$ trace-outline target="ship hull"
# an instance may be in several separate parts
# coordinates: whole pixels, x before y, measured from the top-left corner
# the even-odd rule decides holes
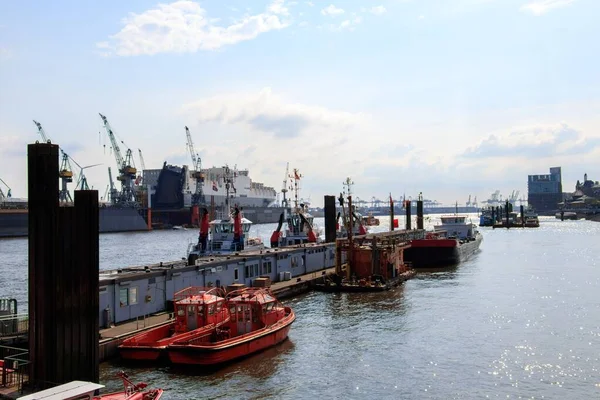
[[[295,315],[292,310],[289,315],[272,326],[238,337],[211,344],[201,345],[171,345],[167,347],[167,352],[170,360],[173,364],[194,365],[206,367],[220,365],[261,351],[278,344],[287,339],[291,326],[295,319]]]
[[[457,240],[451,239],[422,239],[413,241],[410,248],[405,250],[405,261],[410,262],[413,268],[431,268],[453,266],[465,261],[478,251],[483,237],[479,234],[474,240],[460,244]]]
[[[99,233],[108,233],[142,231],[147,230],[147,223],[137,209],[130,208],[104,207],[99,209]],[[6,238],[11,237],[24,237],[28,235],[28,214],[26,210],[12,210],[0,212],[0,237]]]

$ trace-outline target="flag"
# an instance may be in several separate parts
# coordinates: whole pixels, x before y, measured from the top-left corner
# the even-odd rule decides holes
[[[213,191],[218,191],[218,189],[216,181],[212,181],[212,187]]]
[[[297,170],[295,168],[294,173],[294,177],[296,180],[300,180],[300,176]]]

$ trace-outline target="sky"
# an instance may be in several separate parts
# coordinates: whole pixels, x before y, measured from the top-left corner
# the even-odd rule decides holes
[[[118,169],[98,112],[106,116],[119,140],[122,151],[130,147],[139,169],[138,149],[142,150],[146,168],[160,168],[165,161],[171,164],[192,164],[186,145],[185,126],[189,128],[204,167],[227,165],[250,169],[250,178],[281,190],[287,162],[302,173],[302,196],[321,206],[324,194],[339,194],[346,176],[352,178],[354,196],[364,199],[422,195],[445,204],[464,203],[470,194],[484,201],[497,189],[506,195],[514,190],[527,191],[527,174],[546,174],[551,166],[562,166],[564,191],[571,190],[586,171],[592,180],[600,180],[600,24],[600,3],[596,0],[442,0],[248,1],[232,0],[156,2],[144,0],[89,2],[58,0],[50,2],[26,1],[0,3],[0,176],[12,189],[13,197],[27,197],[26,145],[40,139],[33,119],[41,123],[48,137],[63,148],[81,166],[103,164],[86,170],[87,181],[103,195],[108,182],[107,168]]]

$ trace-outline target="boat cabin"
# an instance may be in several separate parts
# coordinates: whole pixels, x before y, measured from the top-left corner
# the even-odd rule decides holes
[[[285,308],[273,296],[263,289],[252,288],[242,289],[242,290],[230,293],[228,297],[229,312],[231,317],[230,328],[230,335],[233,337],[249,333],[274,324],[285,316]]]
[[[241,230],[242,232],[241,243],[236,241],[234,237],[234,221],[231,219],[224,219],[214,220],[210,222],[210,232],[209,251],[226,252],[242,250],[247,243],[246,239],[250,230],[252,223],[251,221],[245,218],[241,218]]]
[[[434,225],[434,232],[442,231],[446,231],[449,238],[450,237],[454,237],[461,240],[470,239],[475,237],[477,233],[475,225],[471,223],[466,221],[467,216],[454,215],[450,216],[441,216],[441,225]]]
[[[174,293],[174,305],[176,322],[175,327],[175,332],[178,333],[188,332],[210,324],[217,324],[224,321],[228,316],[227,308],[225,305],[225,299],[221,289],[217,288],[190,287]]]
[[[285,235],[281,236],[279,246],[282,247],[296,245],[309,242],[307,231],[313,228],[314,217],[310,213],[291,212],[287,214],[287,228],[285,231]]]

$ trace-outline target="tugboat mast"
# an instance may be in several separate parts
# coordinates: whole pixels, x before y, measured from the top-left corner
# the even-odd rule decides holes
[[[300,210],[299,209],[299,201],[298,197],[299,187],[299,182],[302,176],[297,168],[293,168],[293,175],[290,175],[290,177],[294,182],[294,203],[296,211]]]

